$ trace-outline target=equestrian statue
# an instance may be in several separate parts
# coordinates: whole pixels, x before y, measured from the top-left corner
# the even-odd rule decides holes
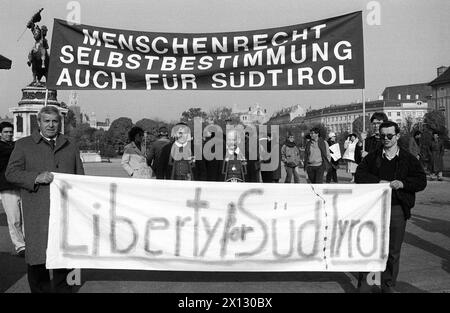
[[[41,11],[44,9],[40,9],[27,23],[27,28],[31,30],[35,41],[34,45],[28,55],[28,59],[27,63],[29,67],[30,65],[32,70],[33,79],[29,86],[36,86],[40,87],[45,86],[45,83],[41,82],[42,77],[45,77],[47,81],[47,79],[49,60],[49,56],[48,51],[49,47],[46,37],[48,29],[45,25],[40,26],[36,23],[41,21]]]

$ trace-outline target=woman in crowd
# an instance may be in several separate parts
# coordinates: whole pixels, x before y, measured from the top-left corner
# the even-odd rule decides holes
[[[147,164],[146,156],[146,152],[143,148],[144,132],[142,128],[138,127],[134,127],[129,131],[128,135],[130,143],[125,146],[123,155],[121,163],[123,167],[130,177],[135,178],[146,178],[150,179],[152,176],[152,170]]]
[[[422,133],[418,130],[416,130],[413,135],[413,136],[409,138],[408,151],[419,160],[422,158],[420,156],[421,152],[421,135]]]
[[[344,147],[345,151],[343,157],[343,159],[347,161],[347,172],[352,174],[352,178],[351,183],[355,182],[354,181],[355,175],[357,167],[361,160],[362,145],[359,141],[356,134],[351,133],[348,137],[344,143]]]
[[[170,179],[175,180],[194,180],[194,175],[193,168],[195,164],[195,160],[192,151],[191,140],[192,140],[190,128],[184,123],[177,123],[172,129],[172,133],[171,135],[175,140],[171,147],[170,155],[168,164],[170,173]]]

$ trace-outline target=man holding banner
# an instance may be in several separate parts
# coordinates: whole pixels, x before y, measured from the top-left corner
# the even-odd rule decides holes
[[[68,292],[72,291],[65,280],[70,270],[64,269],[53,269],[53,282],[50,281],[50,271],[45,267],[48,236],[50,196],[50,184],[53,180],[53,172],[84,175],[84,171],[78,148],[75,144],[59,133],[61,117],[57,108],[53,106],[45,106],[40,111],[38,115],[39,132],[35,132],[30,136],[18,140],[11,155],[5,175],[8,181],[15,184],[21,188],[21,193],[23,208],[25,232],[27,238],[26,261],[28,265],[28,281],[32,293],[59,292]]]
[[[424,190],[427,184],[426,175],[419,161],[407,151],[399,147],[397,143],[400,136],[400,127],[394,122],[388,121],[382,123],[379,128],[380,132],[380,137],[383,143],[383,147],[368,154],[358,166],[355,177],[356,183],[385,183],[389,182],[392,189],[389,246],[389,254],[386,266],[386,270],[381,274],[381,288],[382,292],[393,293],[399,271],[401,246],[402,245],[406,226],[406,220],[411,217],[411,210],[415,204],[415,193]],[[364,274],[360,274],[358,285],[360,291],[365,292],[369,291],[370,287]]]

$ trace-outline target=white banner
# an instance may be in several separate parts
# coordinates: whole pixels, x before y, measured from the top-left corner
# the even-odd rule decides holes
[[[388,253],[391,191],[388,184],[340,185],[275,184],[169,181],[72,175],[56,173],[50,189],[51,203],[46,268],[81,268],[198,271],[384,271]]]

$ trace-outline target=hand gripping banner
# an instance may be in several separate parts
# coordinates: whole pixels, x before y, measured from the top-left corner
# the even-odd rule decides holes
[[[55,19],[53,28],[48,82],[47,86],[52,89],[161,90],[291,90],[314,89],[364,89],[364,69],[362,11],[345,15],[308,23],[276,28],[247,31],[220,33],[171,33],[149,32],[115,29],[84,25],[70,25],[63,20]]]
[[[54,173],[55,177],[50,187],[50,215],[46,267],[51,268],[78,268],[198,271],[353,271],[369,272],[384,270],[388,256],[391,191],[389,184],[335,185],[223,183],[215,182],[172,181],[84,176]]]

